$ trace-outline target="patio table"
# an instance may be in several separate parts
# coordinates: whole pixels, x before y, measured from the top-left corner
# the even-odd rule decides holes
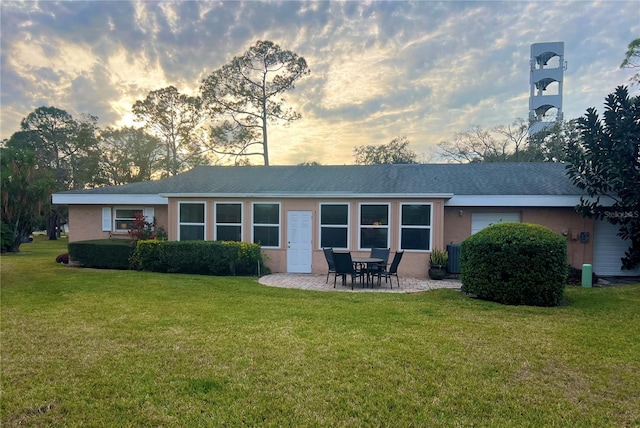
[[[383,262],[383,259],[379,258],[366,257],[362,257],[354,256],[352,259],[354,265],[360,264],[361,265],[366,265],[368,269],[370,264],[378,264]],[[368,272],[366,277],[367,277],[366,281],[368,286],[369,282],[369,276]]]

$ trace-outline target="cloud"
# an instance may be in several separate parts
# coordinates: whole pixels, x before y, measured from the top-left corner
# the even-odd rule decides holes
[[[425,154],[438,142],[475,123],[490,127],[527,116],[529,85],[529,50],[532,43],[563,40],[569,67],[565,73],[564,96],[565,118],[580,116],[590,105],[601,106],[604,97],[620,84],[627,83],[632,71],[618,69],[628,43],[640,33],[640,15],[635,1],[599,2],[432,2],[428,1],[310,2],[285,1],[279,2],[192,1],[134,2],[87,1],[83,2],[1,2],[0,11],[2,34],[0,41],[2,139],[18,130],[20,120],[41,104],[53,105],[74,114],[87,113],[99,116],[99,126],[131,124],[131,105],[150,91],[171,85],[190,94],[197,92],[203,78],[260,40],[270,40],[305,57],[312,73],[283,98],[304,118],[288,127],[272,126],[270,132],[272,163],[297,163],[311,159],[325,163],[351,163],[353,146],[387,143],[396,136],[406,135],[416,150]]]

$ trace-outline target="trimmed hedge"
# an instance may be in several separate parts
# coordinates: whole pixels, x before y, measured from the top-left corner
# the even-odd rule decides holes
[[[260,246],[256,244],[222,241],[151,241],[139,241],[131,261],[131,267],[138,270],[158,272],[199,274],[210,275],[248,275],[252,276],[266,272]]]
[[[567,276],[567,250],[565,238],[545,226],[521,223],[501,223],[486,228],[466,239],[461,245],[461,264],[462,292],[474,294],[481,299],[516,305],[520,304],[538,306],[556,306],[562,302]]]
[[[131,240],[119,239],[104,239],[100,240],[75,241],[68,244],[69,256],[72,261],[78,263],[84,267],[97,268],[120,269],[129,269],[129,260],[133,254],[135,247],[135,242]]]

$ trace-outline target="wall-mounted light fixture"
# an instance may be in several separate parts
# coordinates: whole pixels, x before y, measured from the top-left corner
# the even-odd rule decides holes
[[[459,216],[463,217],[461,216],[463,216],[463,212],[464,212],[461,208],[459,211]]]

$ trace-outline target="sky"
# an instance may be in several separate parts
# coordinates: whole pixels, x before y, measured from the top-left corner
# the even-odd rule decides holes
[[[314,161],[324,164],[353,164],[355,146],[388,144],[395,137],[406,136],[421,162],[439,161],[434,155],[435,145],[476,124],[488,128],[528,117],[530,49],[532,43],[564,41],[567,66],[564,76],[563,107],[565,120],[582,116],[589,106],[602,112],[604,98],[619,85],[628,84],[634,70],[619,69],[630,41],[640,36],[640,1],[452,1],[286,2],[132,1],[35,2],[3,0],[0,4],[0,136],[3,140],[19,130],[20,121],[39,106],[55,106],[79,118],[84,112],[98,117],[98,127],[134,125],[131,106],[151,91],[174,85],[182,93],[196,95],[203,79],[260,40],[269,40],[305,58],[312,73],[284,95],[285,104],[303,116],[288,126],[274,124],[269,127],[270,164],[283,165]]]

